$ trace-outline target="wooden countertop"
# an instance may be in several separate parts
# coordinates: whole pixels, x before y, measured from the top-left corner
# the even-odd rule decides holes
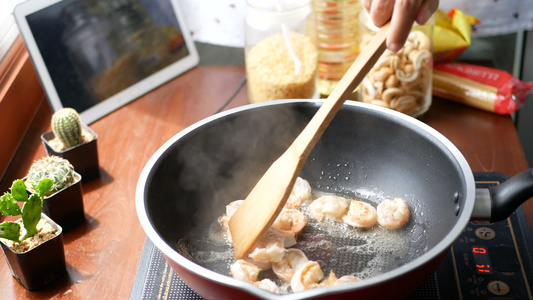
[[[104,296],[108,299],[128,299],[131,293],[146,236],[141,227],[136,215],[134,194],[140,172],[153,153],[167,140],[184,128],[214,113],[233,92],[245,74],[244,66],[212,66],[208,67],[198,67],[184,74],[90,125],[98,135],[98,147],[101,172],[101,177],[83,185],[85,207],[87,222],[64,234],[64,241],[68,275],[35,292],[29,292],[13,278],[5,260],[0,259],[0,280],[3,284],[0,299],[98,299]],[[515,127],[510,117],[493,114],[436,98],[431,108],[421,119],[451,140],[465,156],[473,171],[493,171],[514,175],[528,167]],[[14,179],[24,177],[32,162],[46,155],[39,136],[50,129],[51,108],[44,100],[34,121],[0,184],[1,192],[6,191]],[[233,108],[247,103],[246,85],[227,108]],[[533,231],[533,199],[524,204],[530,227]]]

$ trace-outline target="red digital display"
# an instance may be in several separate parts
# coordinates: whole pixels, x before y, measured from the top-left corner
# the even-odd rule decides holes
[[[473,247],[472,251],[474,252],[472,253],[479,254],[486,254],[487,252],[485,248],[483,247]]]
[[[492,273],[492,271],[490,259],[487,248],[483,246],[473,246],[472,249],[472,254],[474,259],[474,263],[476,270],[477,274],[488,274]]]

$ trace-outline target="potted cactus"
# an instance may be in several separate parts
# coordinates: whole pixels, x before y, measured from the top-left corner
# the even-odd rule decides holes
[[[14,277],[29,290],[35,290],[41,287],[66,273],[66,265],[62,234],[62,228],[42,212],[42,206],[44,194],[53,184],[53,180],[45,178],[33,186],[34,192],[29,197],[23,180],[15,180],[10,189],[10,193],[5,193],[0,199],[0,213],[6,216],[22,216],[18,221],[6,221],[0,224],[0,245]],[[23,202],[21,209],[18,202]]]
[[[48,178],[53,180],[53,185],[44,193],[43,212],[61,226],[66,232],[85,220],[81,180],[82,176],[75,171],[71,163],[67,160],[58,156],[48,156],[34,162],[30,168],[25,180],[30,192],[34,192],[33,187],[44,178]]]
[[[54,113],[51,121],[52,131],[42,134],[41,138],[48,155],[54,155],[62,157],[70,161],[77,171],[83,178],[85,183],[100,176],[97,146],[97,134],[81,122],[79,114],[73,108],[62,108]]]

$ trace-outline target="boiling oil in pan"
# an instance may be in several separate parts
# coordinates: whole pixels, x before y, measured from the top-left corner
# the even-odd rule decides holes
[[[363,230],[354,228],[339,221],[317,221],[309,214],[309,204],[313,201],[307,201],[300,209],[307,217],[308,223],[297,239],[298,243],[291,248],[297,248],[303,251],[309,259],[319,262],[326,278],[332,269],[338,278],[345,275],[351,275],[363,279],[384,273],[406,263],[419,255],[427,249],[409,249],[415,244],[420,244],[413,240],[413,235],[419,240],[424,231],[412,220],[416,213],[411,206],[411,220],[402,228],[395,230],[387,230],[377,225],[370,229]],[[230,265],[235,262],[232,244],[228,242],[225,230],[216,219],[208,228],[199,229],[177,243],[177,251],[192,261],[208,269],[231,277]],[[272,271],[262,271],[258,280],[268,278],[276,282],[282,292],[290,292],[290,285],[278,279]],[[382,200],[379,196],[351,197],[342,196],[347,198],[371,203],[374,207]],[[315,192],[313,199],[332,193]]]

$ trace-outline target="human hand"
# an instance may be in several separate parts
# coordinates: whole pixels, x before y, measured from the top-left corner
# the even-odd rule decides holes
[[[363,6],[369,13],[371,19],[375,26],[381,27],[390,20],[390,27],[387,39],[387,48],[394,52],[399,51],[403,46],[415,20],[418,24],[425,24],[437,9],[439,4],[439,0],[360,0]]]

